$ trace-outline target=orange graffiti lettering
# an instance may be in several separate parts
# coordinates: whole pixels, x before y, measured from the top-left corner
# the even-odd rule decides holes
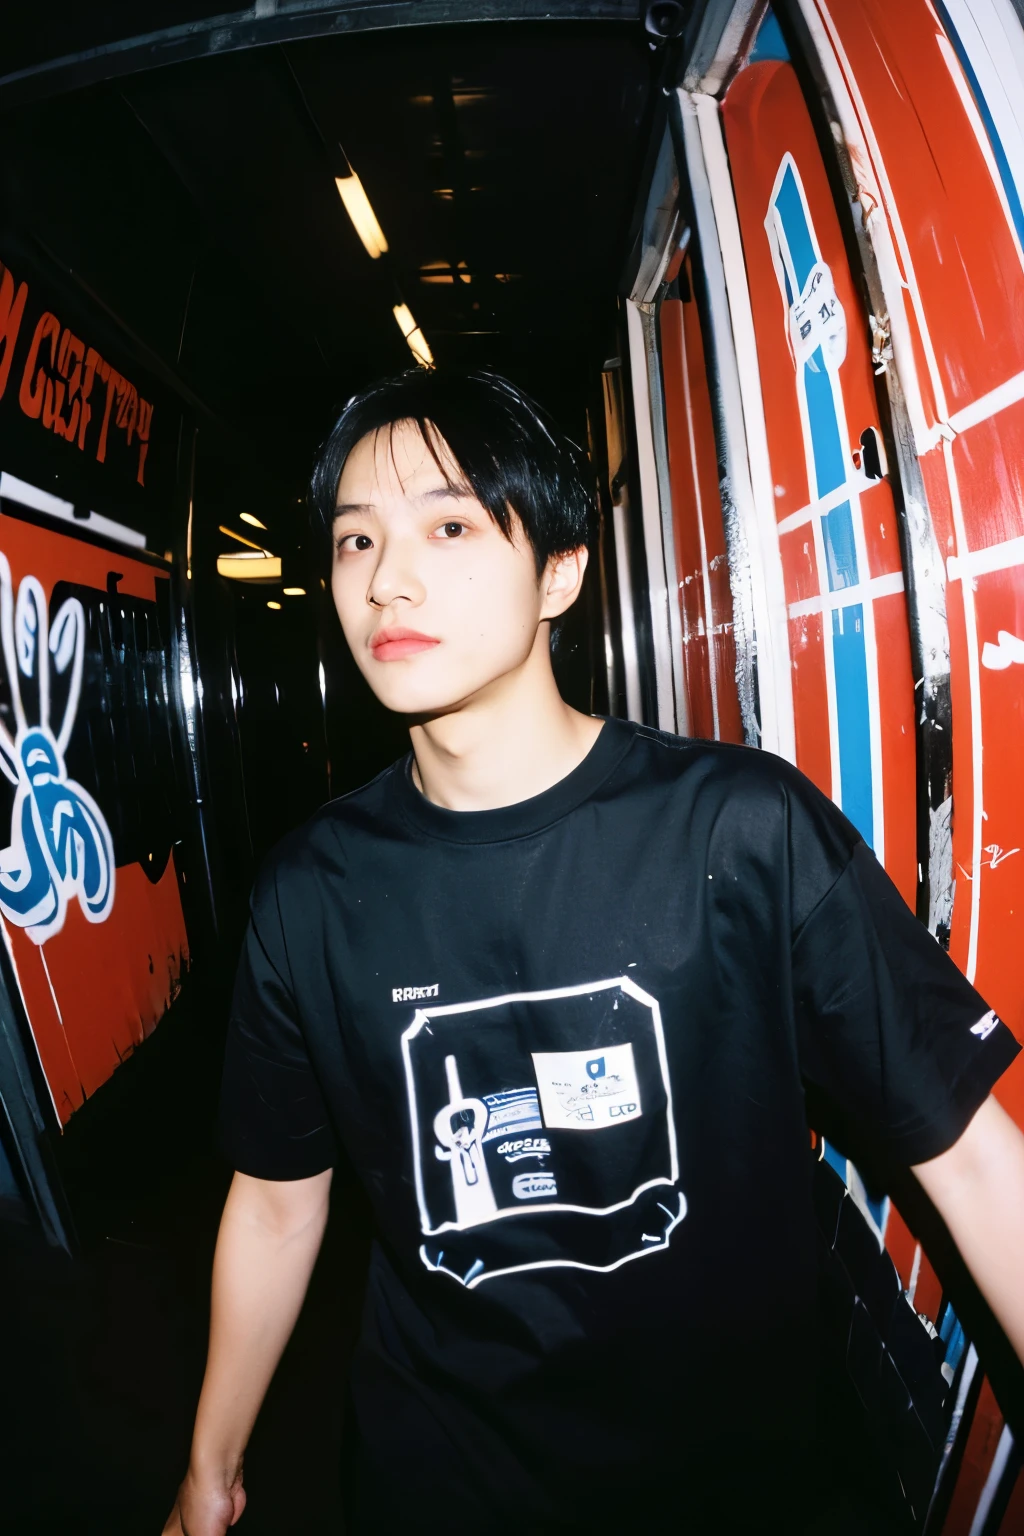
[[[45,368],[41,366],[37,369],[38,356],[41,344],[47,336],[50,341],[50,368],[54,366],[58,341],[60,334],[60,323],[52,312],[44,312],[37,323],[26,361],[19,393],[19,402],[23,411],[32,419],[37,419],[42,412],[47,375]]]
[[[138,438],[137,484],[143,485],[154,406],[140,396],[136,386],[68,328],[62,328],[57,316],[47,310],[37,321],[24,366],[19,393],[20,408],[30,419],[41,419],[42,425],[84,451],[89,427],[94,415],[93,390],[97,379],[107,387],[95,455],[97,462],[105,463],[111,427],[124,433],[127,448]],[[24,282],[17,289],[11,272],[0,262],[0,398],[5,390],[29,288]]]
[[[140,486],[144,486],[144,472],[146,457],[148,452],[150,432],[154,408],[152,404],[140,397],[137,428],[139,440],[139,459],[137,477],[137,482]]]
[[[90,347],[86,352],[84,378],[81,389],[81,412],[78,436],[78,448],[84,449],[87,429],[92,416],[92,409],[89,402],[96,372],[98,368],[105,366],[101,357],[95,348]]]
[[[0,398],[5,392],[13,355],[27,299],[28,287],[23,281],[15,291],[15,283],[10,271],[0,262]]]
[[[98,363],[96,371],[101,379],[107,386],[106,401],[96,456],[97,462],[105,462],[109,422],[112,404],[119,389],[123,391],[125,382],[113,367],[101,359]]]

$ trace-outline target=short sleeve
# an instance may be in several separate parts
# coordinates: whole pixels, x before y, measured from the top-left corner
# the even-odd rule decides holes
[[[336,1145],[327,1110],[306,1047],[294,993],[278,903],[277,883],[272,873],[265,874],[256,885],[235,983],[226,1044],[219,1110],[219,1140],[221,1149],[234,1169],[258,1178],[286,1181],[309,1177],[335,1165]]]
[[[839,875],[798,927],[793,942],[794,1003],[801,1070],[807,1083],[821,1092],[828,1122],[818,1127],[850,1153],[858,1146],[904,1166],[925,1161],[951,1147],[1021,1047],[908,907],[866,844],[857,840]]]

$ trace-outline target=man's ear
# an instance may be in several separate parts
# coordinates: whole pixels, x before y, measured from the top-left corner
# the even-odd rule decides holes
[[[562,554],[550,557],[541,578],[541,592],[542,600],[541,619],[553,619],[558,617],[570,607],[579,595],[588,562],[588,550],[584,545],[576,549]]]

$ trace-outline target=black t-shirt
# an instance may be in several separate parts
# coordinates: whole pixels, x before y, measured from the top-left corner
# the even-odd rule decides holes
[[[607,721],[587,758],[567,777],[534,799],[492,811],[458,813],[433,805],[414,788],[408,758],[322,811],[279,847],[259,876],[232,1009],[221,1107],[223,1145],[237,1170],[278,1181],[314,1175],[346,1155],[368,1195],[377,1227],[351,1393],[370,1528],[389,1529],[388,1500],[403,1494],[420,1528],[605,1529],[606,1523],[678,1507],[725,1466],[784,1465],[786,1448],[808,1435],[814,1415],[815,1268],[805,1092],[815,1091],[818,1126],[903,1165],[927,1160],[952,1145],[1019,1047],[911,912],[850,824],[798,771],[772,755]]]

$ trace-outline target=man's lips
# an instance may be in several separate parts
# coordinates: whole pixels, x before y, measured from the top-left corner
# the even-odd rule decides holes
[[[397,627],[380,630],[372,639],[370,643],[371,653],[377,661],[388,661],[401,659],[431,648],[440,643],[438,639],[404,627]]]

